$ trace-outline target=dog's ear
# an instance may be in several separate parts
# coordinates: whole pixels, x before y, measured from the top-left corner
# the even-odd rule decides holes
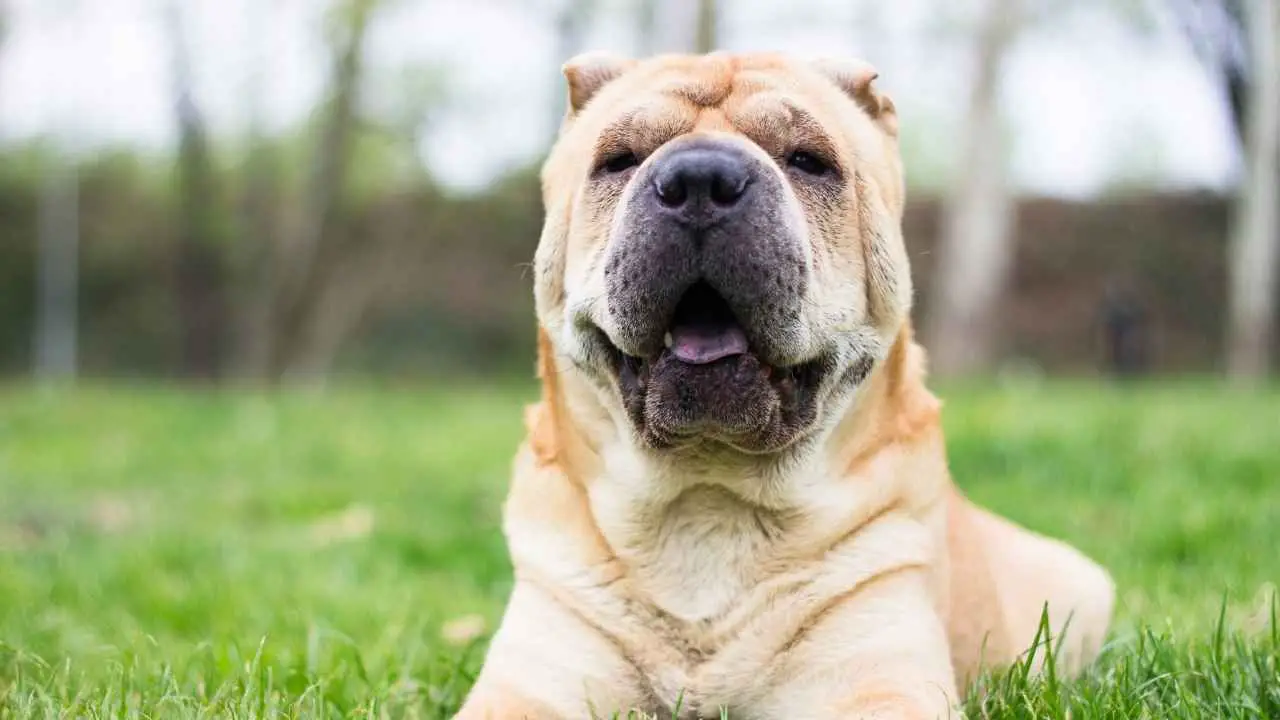
[[[878,91],[874,84],[879,75],[878,71],[868,62],[856,59],[818,58],[811,61],[812,66],[833,82],[861,107],[890,135],[896,137],[898,132],[898,121],[895,106],[891,99]]]
[[[574,114],[581,111],[592,98],[605,86],[625,73],[636,65],[635,60],[605,52],[596,51],[581,54],[572,58],[563,66],[562,71],[567,81],[569,98],[569,113]]]

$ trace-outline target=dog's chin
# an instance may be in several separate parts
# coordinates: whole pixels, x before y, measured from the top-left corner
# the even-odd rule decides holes
[[[825,372],[822,360],[787,368],[771,367],[750,351],[702,363],[689,363],[667,348],[651,361],[618,353],[617,382],[628,417],[642,440],[656,450],[711,450],[719,446],[750,454],[777,453],[787,448],[806,436],[818,417],[819,405],[818,390]]]

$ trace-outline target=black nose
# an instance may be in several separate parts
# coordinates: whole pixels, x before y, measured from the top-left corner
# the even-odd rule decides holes
[[[752,180],[750,159],[738,148],[716,144],[695,146],[673,152],[654,168],[653,183],[655,196],[663,209],[686,223],[702,226],[710,226],[734,211],[740,204]]]

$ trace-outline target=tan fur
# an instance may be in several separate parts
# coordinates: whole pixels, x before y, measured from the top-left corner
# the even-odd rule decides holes
[[[637,708],[666,715],[680,702],[683,717],[711,717],[724,705],[735,719],[867,717],[930,718],[954,714],[960,690],[985,665],[1006,665],[1029,647],[1047,601],[1056,634],[1073,613],[1064,648],[1066,667],[1075,672],[1093,657],[1109,623],[1113,591],[1107,573],[1071,548],[1023,530],[967,503],[949,477],[937,399],[924,386],[924,356],[909,332],[910,277],[900,233],[903,192],[893,104],[870,87],[875,72],[860,64],[820,62],[809,66],[774,56],[669,57],[637,63],[594,55],[567,66],[571,103],[565,130],[543,173],[548,218],[538,252],[539,369],[544,397],[527,413],[528,439],[517,455],[504,523],[517,583],[480,677],[459,718],[581,718]],[[607,311],[599,310],[598,255],[608,240],[614,199],[585,192],[600,147],[621,117],[643,117],[643,128],[627,130],[629,142],[658,144],[688,132],[741,133],[763,148],[788,129],[769,120],[778,102],[790,103],[818,122],[844,163],[855,170],[847,216],[822,215],[800,197],[810,235],[831,252],[812,257],[815,315],[804,320],[817,336],[857,329],[868,347],[880,347],[874,369],[849,398],[831,400],[806,448],[779,458],[678,460],[637,444],[615,393],[598,386],[570,360],[577,347],[567,308],[589,306],[607,328]]]

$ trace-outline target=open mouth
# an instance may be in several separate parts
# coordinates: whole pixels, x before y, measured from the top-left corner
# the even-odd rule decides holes
[[[785,445],[812,419],[816,406],[816,397],[827,363],[821,359],[786,367],[772,365],[763,360],[727,300],[709,284],[701,280],[685,291],[668,321],[660,349],[651,357],[637,357],[623,353],[601,332],[601,338],[610,349],[626,409],[633,422],[652,445],[663,447],[703,435],[746,449],[764,451]]]
[[[738,322],[727,302],[707,283],[699,282],[687,291],[678,304],[664,338],[664,348],[681,362],[693,365],[705,365],[725,358],[747,354],[749,350],[746,333]]]

